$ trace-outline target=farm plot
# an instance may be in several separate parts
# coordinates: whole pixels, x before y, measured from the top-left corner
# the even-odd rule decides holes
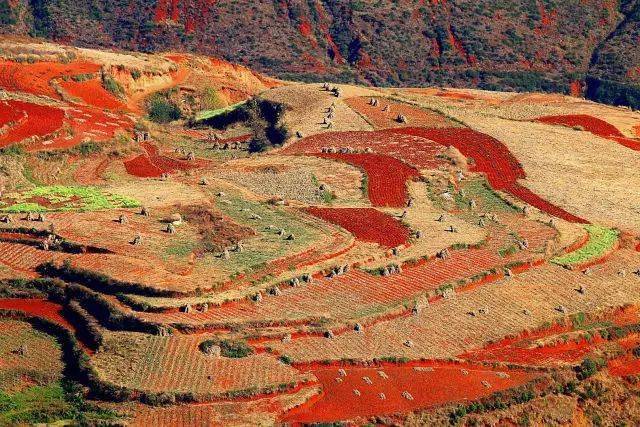
[[[67,64],[52,62],[21,63],[3,60],[0,60],[0,88],[12,92],[23,92],[35,95],[42,95],[57,99],[61,98],[50,84],[52,80],[64,76],[71,76],[85,74],[93,74],[100,71],[100,65],[84,61],[77,61]]]
[[[120,134],[130,132],[133,128],[133,122],[127,117],[121,114],[101,110],[94,107],[74,104],[73,106],[65,109],[67,118],[65,121],[66,126],[63,134],[53,139],[41,140],[30,143],[27,147],[27,151],[35,151],[65,149],[71,148],[89,140],[96,142],[102,142],[111,140]]]
[[[72,80],[62,81],[59,84],[69,95],[89,105],[100,108],[112,110],[126,109],[125,105],[103,87],[100,81],[96,79],[84,81],[76,81]]]
[[[124,162],[125,168],[130,175],[143,178],[159,177],[164,174],[168,174],[178,171],[184,171],[202,167],[205,163],[201,160],[191,162],[184,160],[180,160],[159,154],[158,148],[152,144],[145,142],[140,144],[147,154],[142,154],[130,160]]]
[[[519,261],[538,260],[540,255],[535,253],[551,231],[550,227],[528,230],[519,230],[531,243],[531,253],[521,252],[502,257],[497,253],[506,232],[492,236],[487,246],[476,249],[452,250],[450,257],[444,260],[431,259],[404,265],[401,273],[381,276],[359,269],[353,269],[344,274],[333,277],[317,277],[310,283],[294,287],[279,285],[280,296],[268,292],[262,302],[240,301],[213,308],[204,313],[141,313],[142,318],[155,322],[223,325],[231,323],[253,323],[267,320],[280,323],[307,321],[323,318],[340,325],[346,321],[367,320],[399,310],[405,312],[415,299],[434,294],[438,291],[472,279],[477,284],[487,279],[484,274],[491,269],[498,273],[502,266]],[[541,235],[536,239],[532,230]],[[502,276],[493,274],[495,280]],[[389,263],[397,260],[387,259]]]
[[[0,300],[0,309],[9,310],[16,310],[24,312],[28,314],[47,319],[64,327],[72,331],[75,331],[75,327],[65,319],[62,313],[62,306],[58,304],[44,300],[34,299],[25,299],[5,298]]]
[[[0,319],[0,359],[4,363],[0,363],[0,373],[4,381],[0,381],[0,392],[18,391],[20,385],[25,386],[33,382],[42,385],[59,379],[62,373],[63,365],[61,358],[61,353],[58,345],[54,339],[48,335],[34,330],[29,323],[8,319]],[[4,309],[21,309],[18,307],[14,308],[2,305]],[[19,352],[20,346],[25,346],[25,351]]]
[[[638,151],[640,151],[640,140],[625,137],[616,127],[601,119],[585,114],[578,114],[574,115],[548,116],[538,118],[536,121],[543,123],[566,126],[578,130],[584,130],[601,137],[614,141],[628,148]]]
[[[318,391],[317,387],[306,387],[292,394],[280,394],[258,399],[206,403],[195,405],[177,405],[166,407],[154,407],[147,405],[137,404],[130,409],[135,414],[131,422],[131,426],[142,427],[152,426],[165,427],[172,427],[176,425],[188,427],[201,427],[205,425],[245,426],[250,425],[275,425],[278,417],[291,408],[298,406],[310,399],[314,398]],[[118,409],[122,410],[122,404],[119,404]]]
[[[287,343],[270,342],[269,346],[279,354],[285,354],[297,361],[334,360],[346,359],[368,360],[385,357],[398,357],[438,359],[456,356],[484,346],[487,342],[532,329],[563,316],[563,311],[568,314],[638,303],[639,299],[635,291],[640,280],[634,275],[619,276],[619,271],[640,261],[639,255],[632,251],[620,250],[591,275],[560,268],[551,264],[541,266],[503,280],[477,287],[471,292],[456,292],[453,297],[434,302],[414,316],[402,317],[378,323],[366,329],[361,333],[355,331],[337,335],[332,339],[317,337],[303,337]],[[582,284],[587,291],[579,294],[577,284]],[[501,323],[494,322],[499,316]]]
[[[387,248],[391,248],[407,244],[409,239],[409,230],[405,227],[396,219],[373,208],[330,208],[310,207],[306,209],[309,213],[339,226],[345,229],[351,233],[358,239],[362,241],[376,243]]]
[[[640,229],[640,220],[635,209],[640,203],[640,194],[628,190],[640,186],[640,177],[633,171],[640,167],[640,160],[635,152],[585,132],[578,132],[561,126],[553,127],[538,123],[520,122],[515,127],[511,121],[472,114],[461,114],[460,118],[475,129],[489,135],[507,145],[510,151],[521,161],[528,177],[519,184],[547,200],[577,216],[607,227],[613,227],[636,234]]]
[[[331,132],[319,135],[313,135],[291,144],[281,150],[280,154],[311,154],[315,155],[321,153],[323,148],[341,148],[350,147],[355,150],[363,151],[369,149],[374,153],[393,157],[419,169],[436,169],[445,162],[436,156],[445,150],[442,145],[419,135],[401,134],[392,129],[369,132]]]
[[[553,259],[553,263],[569,268],[582,268],[600,261],[614,250],[618,242],[619,231],[596,225],[585,225],[589,238],[588,242],[583,246],[574,251]]]
[[[415,128],[404,128],[395,130],[395,132],[422,137],[436,142],[444,146],[451,145],[461,151],[463,155],[474,160],[473,170],[484,173],[492,188],[509,192],[529,204],[545,212],[572,222],[584,222],[586,221],[544,200],[519,184],[517,180],[527,178],[522,166],[505,145],[490,136],[468,128],[425,129]]]
[[[345,99],[347,105],[363,116],[377,129],[386,129],[400,127],[404,127],[408,125],[429,128],[433,128],[450,127],[454,124],[440,114],[417,107],[404,102],[399,102],[385,98],[379,97],[374,98],[360,97]],[[403,123],[397,120],[399,114],[406,117],[407,123]],[[371,105],[370,100],[375,98],[378,102],[377,106]]]
[[[405,207],[408,199],[407,190],[407,182],[419,178],[420,174],[417,170],[409,166],[397,159],[389,156],[373,154],[353,154],[331,153],[322,153],[317,156],[343,161],[363,169],[367,177],[366,186],[367,193],[372,205],[378,207]]]
[[[17,117],[19,118],[3,123],[7,127],[4,132],[0,133],[0,148],[32,138],[36,139],[50,137],[62,128],[65,115],[63,110],[55,107],[40,105],[21,101],[11,100],[5,102],[5,109],[10,110],[10,117]]]
[[[328,202],[332,204],[368,205],[368,200],[363,195],[361,187],[364,174],[357,168],[346,163],[339,163],[331,160],[309,156],[289,156],[269,155],[261,157],[231,160],[215,170],[222,179],[230,180],[247,188],[257,194],[268,196],[278,196],[289,199],[315,204],[319,202]],[[326,186],[325,190],[320,190],[321,185]]]
[[[19,193],[5,193],[0,200],[0,211],[9,213],[71,211],[92,211],[125,208],[132,208],[140,206],[139,202],[129,197],[104,192],[94,187],[49,186],[44,187],[37,187],[31,190]]]
[[[208,335],[176,335],[169,337],[152,336],[135,333],[106,333],[104,346],[92,359],[93,364],[103,379],[131,389],[153,392],[193,393],[204,398],[219,396],[232,392],[248,395],[264,390],[307,381],[312,378],[307,375],[301,375],[294,369],[279,362],[275,357],[264,354],[238,358],[220,357],[205,355],[199,348],[200,343],[206,339]]]
[[[365,417],[398,413],[450,403],[476,400],[496,392],[519,386],[535,379],[537,374],[522,371],[490,369],[479,365],[435,362],[431,363],[412,363],[404,365],[384,365],[377,367],[335,366],[310,370],[321,382],[323,389],[321,397],[290,411],[283,416],[282,421],[292,423],[309,423],[330,422]]]

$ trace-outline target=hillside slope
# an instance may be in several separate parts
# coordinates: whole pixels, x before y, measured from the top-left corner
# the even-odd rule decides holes
[[[640,55],[637,45],[639,14],[636,0],[595,0],[480,0],[472,2],[461,0],[342,0],[332,1],[310,0],[257,1],[239,0],[159,0],[152,2],[137,0],[80,0],[72,2],[65,0],[0,0],[0,21],[5,32],[28,33],[85,46],[116,46],[133,50],[151,51],[181,48],[221,57],[280,77],[307,80],[327,79],[384,85],[418,85],[431,84],[503,89],[558,91],[577,94],[581,92],[589,75],[621,84],[638,84]],[[611,96],[604,96],[592,87],[587,93],[604,99]],[[613,99],[609,102],[634,103],[633,99]]]

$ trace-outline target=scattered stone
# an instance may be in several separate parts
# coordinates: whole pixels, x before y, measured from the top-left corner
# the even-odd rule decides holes
[[[359,332],[363,332],[363,327],[360,323],[356,323],[354,327],[354,331]]]

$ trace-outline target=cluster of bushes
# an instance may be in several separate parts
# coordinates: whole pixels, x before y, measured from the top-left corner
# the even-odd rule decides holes
[[[182,112],[176,103],[169,99],[169,92],[161,92],[153,95],[149,98],[147,105],[149,119],[156,123],[165,124],[182,118]]]
[[[252,355],[254,352],[253,348],[248,345],[245,341],[224,339],[224,340],[209,339],[202,342],[199,347],[205,354],[210,352],[211,347],[216,346],[220,347],[222,356],[230,358],[243,358]]]
[[[249,144],[249,152],[261,152],[272,146],[279,146],[283,144],[289,136],[289,131],[281,122],[284,115],[285,109],[284,105],[279,103],[257,98],[253,98],[242,105],[230,110],[206,119],[200,120],[198,124],[212,127],[218,129],[225,129],[232,125],[240,123],[245,124],[251,128],[253,132],[253,137]]]
[[[628,106],[635,110],[640,109],[640,86],[625,84],[609,80],[588,76],[586,79],[587,90],[586,88],[586,97],[594,101],[619,106]]]

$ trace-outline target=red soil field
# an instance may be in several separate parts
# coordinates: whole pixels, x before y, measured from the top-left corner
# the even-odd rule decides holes
[[[40,137],[44,137],[57,131],[62,127],[65,114],[63,110],[52,107],[39,105],[26,102],[12,100],[7,102],[8,106],[21,113],[27,118],[21,121],[14,126],[9,128],[5,134],[0,136],[0,147],[4,147],[14,143],[16,143],[33,136]]]
[[[346,376],[340,376],[339,370],[340,366],[320,367],[311,370],[322,384],[323,392],[318,398],[290,411],[284,415],[281,421],[291,423],[303,423],[326,422],[411,411],[452,402],[468,402],[487,396],[497,391],[504,390],[522,385],[536,378],[536,374],[513,370],[494,370],[483,366],[440,362],[400,365],[385,365],[377,367],[343,367]],[[413,401],[402,395],[407,391]]]
[[[0,104],[0,136],[4,131],[8,130],[9,126],[14,126],[23,121],[27,119],[26,112],[16,107],[12,102],[2,101]]]
[[[585,223],[588,222],[546,201],[527,189],[518,184],[518,180],[527,177],[521,165],[504,144],[494,138],[471,129],[467,128],[428,129],[418,128],[403,128],[393,130],[394,132],[426,138],[445,146],[452,145],[467,157],[471,157],[475,162],[473,170],[485,174],[491,186],[497,190],[503,190],[510,193],[531,205],[543,211],[571,222]]]
[[[360,114],[366,117],[369,122],[376,128],[381,129],[410,126],[418,126],[430,128],[435,127],[448,127],[452,125],[446,118],[439,114],[416,107],[409,104],[397,102],[382,98],[378,98],[379,102],[379,106],[373,106],[369,104],[370,98],[364,97],[358,97],[345,100],[346,104]],[[400,123],[396,120],[399,114],[403,115],[407,118],[408,124]],[[390,107],[388,111],[382,111],[386,106]]]
[[[536,121],[543,123],[573,127],[578,126],[593,134],[616,142],[628,148],[638,151],[640,151],[640,141],[625,137],[616,127],[605,121],[588,115],[563,115],[561,116],[547,116],[539,118]]]
[[[408,180],[416,179],[421,176],[416,169],[408,166],[404,163],[397,159],[386,155],[368,154],[356,154],[324,153],[317,155],[320,157],[334,159],[343,161],[363,169],[367,175],[368,179],[368,196],[373,206],[382,207],[404,207],[408,198],[406,185]]]
[[[30,151],[60,149],[65,149],[73,147],[81,143],[86,140],[96,141],[94,142],[106,141],[112,138],[119,132],[130,132],[134,126],[131,120],[124,115],[103,111],[94,107],[77,105],[66,110],[68,121],[72,129],[71,135],[64,134],[50,141],[42,141],[31,144],[26,148]]]
[[[142,154],[129,161],[123,162],[128,173],[134,176],[147,178],[152,177],[159,177],[164,173],[170,173],[179,170],[187,170],[196,168],[202,165],[202,161],[190,162],[171,158],[166,156],[160,155],[157,147],[150,143],[145,142],[140,144],[147,154]]]
[[[122,103],[108,91],[104,89],[101,83],[97,80],[93,80],[78,82],[71,80],[61,82],[60,85],[69,95],[80,99],[87,104],[90,105],[101,108],[116,110],[125,108],[124,104]]]
[[[22,311],[28,314],[47,319],[63,326],[67,329],[71,330],[75,332],[75,327],[65,319],[62,313],[62,306],[58,304],[44,300],[36,299],[20,299],[9,298],[5,299],[0,299],[0,309],[11,310],[17,310]]]
[[[68,76],[83,74],[92,74],[100,71],[100,65],[84,61],[78,61],[67,64],[52,62],[39,62],[32,64],[0,60],[0,88],[14,92],[24,92],[36,95],[45,95],[54,98],[61,99],[49,82],[53,79]]]
[[[513,363],[527,365],[542,365],[560,362],[571,363],[579,362],[598,347],[607,342],[596,332],[590,340],[583,338],[571,339],[566,341],[561,337],[568,333],[577,331],[572,324],[555,324],[550,327],[529,332],[524,332],[516,337],[508,337],[479,349],[459,356],[463,359],[473,361]],[[620,326],[635,324],[638,320],[638,313],[636,308],[632,306],[619,309],[608,315],[602,321],[594,323],[608,323]],[[637,336],[629,336],[616,341],[623,347],[629,349],[637,345],[638,340]],[[557,339],[556,343],[538,347],[535,340],[553,340]]]
[[[407,243],[409,238],[409,230],[398,221],[390,216],[372,208],[330,208],[310,207],[305,210],[315,216],[340,226],[350,232],[358,239],[362,241],[376,243],[384,247],[390,248],[399,246]]]
[[[635,376],[640,374],[640,359],[636,358],[631,355],[626,355],[619,358],[613,359],[608,362],[608,371],[610,375],[621,377],[631,376]]]
[[[435,169],[444,162],[436,157],[443,149],[442,145],[423,137],[397,133],[392,129],[373,131],[330,132],[310,136],[285,147],[280,153],[285,154],[316,154],[321,153],[323,147],[350,147],[359,150],[371,149],[373,153],[390,156],[403,161],[410,165],[420,169]]]

